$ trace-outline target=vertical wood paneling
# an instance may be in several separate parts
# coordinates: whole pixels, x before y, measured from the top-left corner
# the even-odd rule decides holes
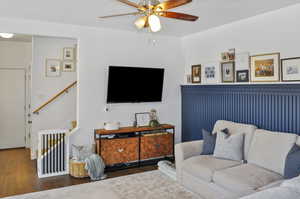
[[[202,139],[201,129],[212,130],[214,123],[218,120],[227,120],[244,123],[254,124],[261,128],[269,130],[300,134],[300,127],[299,123],[300,115],[300,84],[277,84],[275,85],[212,85],[190,86],[182,86],[182,135],[183,141]]]

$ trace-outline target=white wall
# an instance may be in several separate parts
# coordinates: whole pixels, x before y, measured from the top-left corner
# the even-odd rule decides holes
[[[77,72],[61,72],[61,77],[46,77],[46,69],[45,67],[46,59],[63,59],[63,48],[68,47],[75,47],[77,43],[76,39],[71,39],[48,37],[33,36],[33,60],[31,72],[32,74],[32,79],[31,102],[32,110],[34,110],[46,102],[55,95],[72,83],[77,79]],[[76,120],[76,88],[71,88],[67,94],[64,94],[46,107],[40,111],[38,115],[32,115],[32,139],[33,143],[37,143],[37,134],[40,130],[51,129],[64,129],[62,128],[71,129],[71,121]]]
[[[148,44],[148,36],[142,33],[133,33],[125,31],[118,31],[109,29],[91,28],[61,24],[39,22],[35,21],[28,21],[16,19],[0,19],[0,31],[7,32],[11,32],[27,34],[42,35],[77,38],[79,50],[78,77],[79,82],[78,89],[77,103],[79,132],[73,136],[72,142],[77,143],[93,143],[93,129],[103,127],[103,122],[114,120],[119,121],[124,125],[131,125],[134,112],[148,111],[152,108],[157,108],[161,122],[175,124],[177,132],[176,137],[178,142],[181,138],[181,113],[180,90],[180,85],[184,71],[184,61],[181,50],[181,42],[179,38],[173,37],[159,36],[155,38],[158,40],[158,45],[154,47]],[[123,65],[149,67],[165,67],[166,71],[163,101],[162,103],[132,104],[123,104],[112,106],[111,112],[107,113],[104,112],[107,82],[107,76],[106,72],[109,65]]]
[[[182,39],[183,49],[185,56],[186,63],[185,72],[186,74],[190,74],[190,67],[194,64],[203,64],[203,63],[220,61],[220,53],[226,51],[230,48],[236,48],[237,52],[249,52],[253,55],[258,54],[276,52],[281,52],[281,58],[294,57],[300,57],[300,20],[299,22],[300,14],[300,4],[296,5],[260,15],[219,27],[185,37]]]

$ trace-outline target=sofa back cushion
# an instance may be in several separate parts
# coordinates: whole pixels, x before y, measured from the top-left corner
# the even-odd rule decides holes
[[[259,129],[255,131],[251,144],[248,156],[248,162],[270,170],[278,173],[284,176],[285,161],[288,153],[295,143],[298,136],[294,134],[275,132]]]
[[[297,145],[300,146],[300,136],[297,136]]]
[[[220,131],[223,129],[227,128],[230,134],[243,133],[245,134],[244,141],[244,159],[247,160],[248,160],[248,154],[252,138],[254,133],[257,128],[256,126],[247,124],[237,123],[229,121],[222,120],[218,120],[215,124],[213,131],[215,133]]]

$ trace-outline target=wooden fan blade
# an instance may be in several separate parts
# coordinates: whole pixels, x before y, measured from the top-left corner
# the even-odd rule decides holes
[[[161,16],[169,18],[180,19],[178,20],[194,21],[198,20],[199,17],[197,16],[195,16],[187,14],[175,12],[163,11],[162,12],[158,12],[158,15]]]
[[[131,15],[137,15],[141,13],[139,12],[134,12],[130,13],[118,14],[113,15],[103,16],[97,18],[102,19],[114,17],[126,16]]]
[[[167,1],[157,5],[158,6],[155,6],[156,9],[160,9],[159,8],[164,11],[170,9],[181,6],[182,5],[192,2],[192,0],[171,0]]]
[[[137,8],[141,7],[139,5],[130,1],[126,0],[116,0],[118,1],[126,4],[133,7]]]

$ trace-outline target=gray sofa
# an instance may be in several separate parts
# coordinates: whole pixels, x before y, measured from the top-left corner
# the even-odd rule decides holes
[[[228,128],[230,134],[241,133],[245,133],[244,151],[244,155],[246,162],[242,162],[215,158],[211,155],[201,155],[203,141],[195,141],[177,144],[175,147],[176,171],[177,179],[183,186],[206,199],[235,199],[274,187],[278,186],[282,183],[286,156],[296,142],[300,143],[297,134],[292,134],[275,132],[259,129],[253,125],[243,124],[220,120],[216,122],[213,132],[217,132],[225,128]]]

